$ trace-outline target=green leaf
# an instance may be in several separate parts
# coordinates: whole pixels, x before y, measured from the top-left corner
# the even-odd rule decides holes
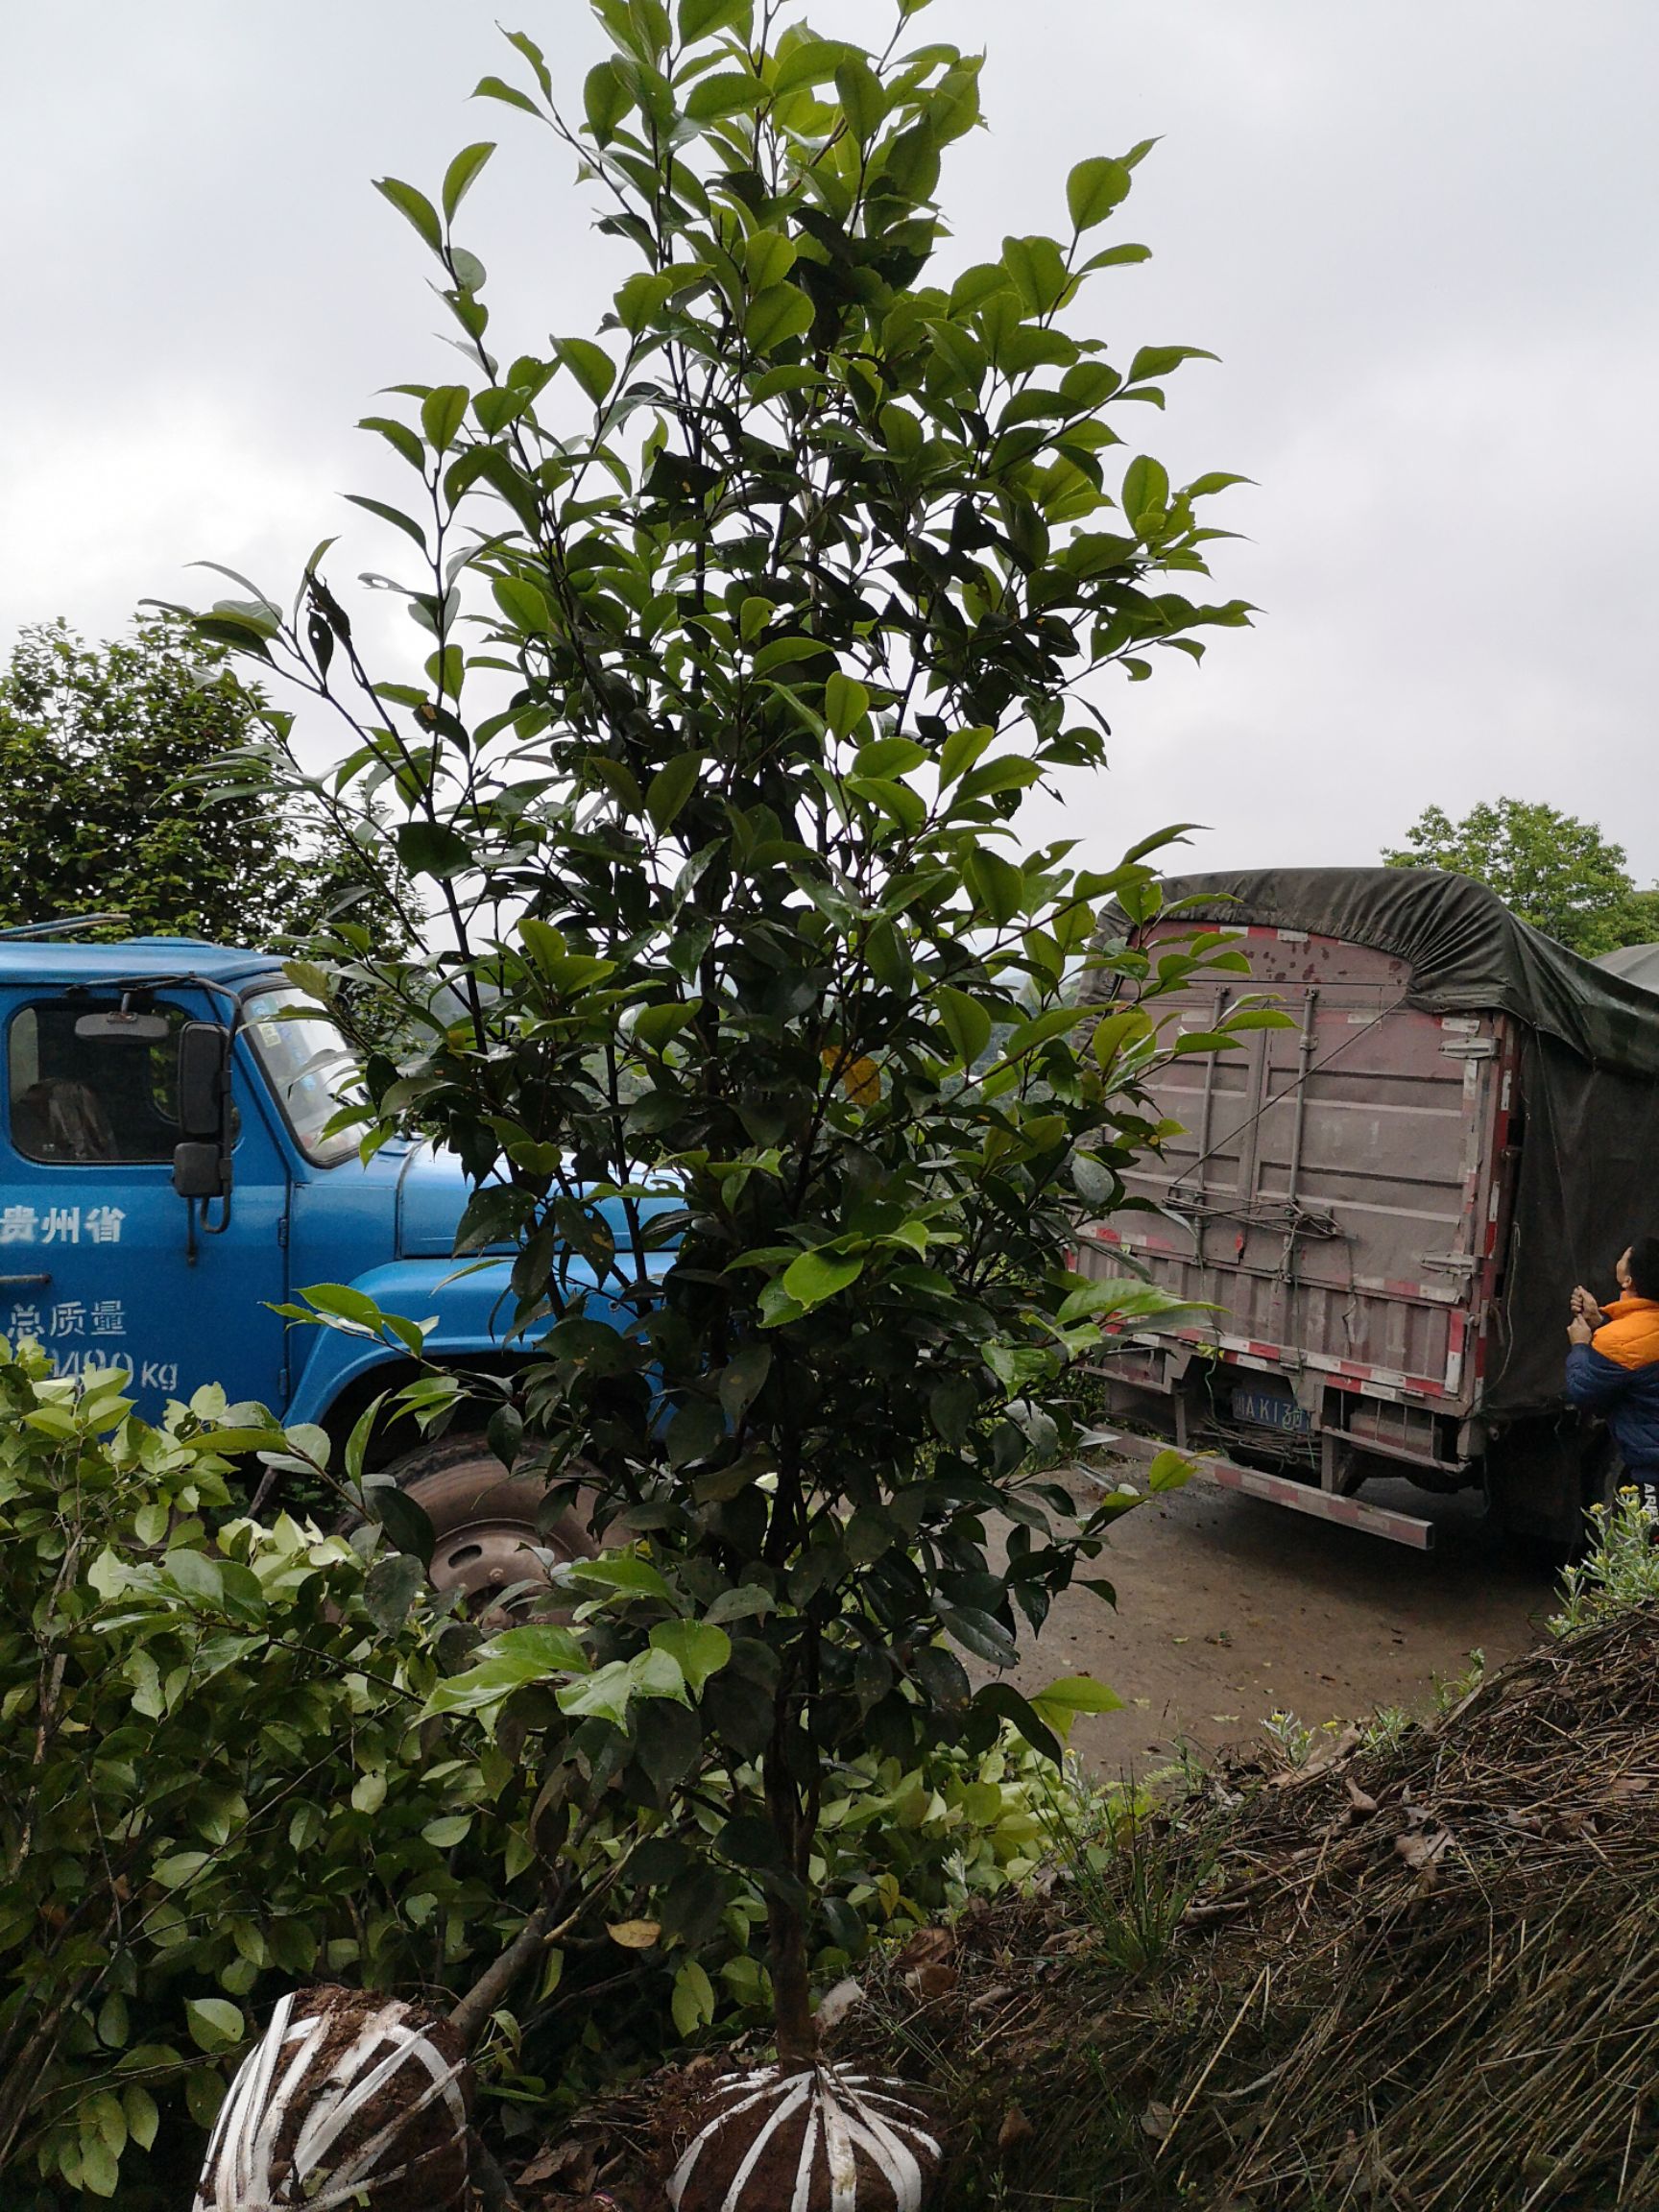
[[[570,1631],[555,1623],[539,1623],[509,1630],[477,1647],[474,1666],[439,1683],[430,1694],[425,1710],[429,1714],[472,1711],[497,1701],[516,1689],[529,1683],[548,1681],[589,1671],[585,1647]]]
[[[349,1792],[349,1802],[353,1810],[372,1816],[377,1814],[384,1804],[387,1787],[384,1768],[376,1768],[360,1776]]]
[[[424,1567],[429,1566],[436,1539],[431,1521],[418,1501],[390,1483],[381,1483],[369,1486],[364,1492],[364,1505],[369,1518],[376,1523],[397,1551],[411,1554]]]
[[[1195,1475],[1197,1470],[1194,1462],[1185,1455],[1172,1449],[1166,1449],[1156,1455],[1147,1471],[1148,1490],[1156,1495],[1184,1487]]]
[[[604,60],[589,71],[584,85],[584,108],[588,126],[600,146],[608,144],[622,120],[636,104],[619,66],[612,60]]]
[[[1215,360],[1219,357],[1207,349],[1183,346],[1142,347],[1133,357],[1126,383],[1131,384],[1166,375],[1186,360],[1194,359]]]
[[[671,2012],[677,2032],[684,2037],[689,2037],[700,2028],[710,2024],[715,2016],[716,2001],[714,1989],[706,1971],[696,1959],[687,1957],[677,1970],[671,1999]]]
[[[1091,1278],[1079,1280],[1061,1304],[1057,1317],[1062,1326],[1109,1314],[1117,1318],[1149,1318],[1171,1311],[1191,1310],[1186,1304],[1162,1286],[1137,1278]]]
[[[1022,911],[1026,899],[1024,872],[990,847],[982,844],[967,853],[962,869],[978,907],[998,926],[1004,926]]]
[[[773,1350],[769,1344],[756,1342],[746,1346],[730,1360],[720,1375],[719,1391],[722,1409],[730,1423],[738,1423],[764,1384],[773,1361]]]
[[[757,293],[782,283],[797,260],[796,242],[779,230],[761,229],[750,234],[742,245],[742,260],[751,290]]]
[[[549,603],[541,589],[529,577],[508,576],[493,580],[492,590],[498,607],[516,628],[528,636],[541,637],[547,635],[552,627]]]
[[[813,321],[813,306],[806,294],[794,284],[786,282],[772,285],[754,296],[743,318],[743,334],[752,350],[763,354],[791,340],[806,334]]]
[[[596,406],[603,404],[615,379],[615,365],[602,347],[590,341],[577,338],[565,338],[553,340],[553,349],[558,360],[569,369],[587,396]]]
[[[777,1600],[769,1590],[758,1584],[744,1584],[721,1593],[708,1609],[705,1619],[709,1624],[751,1618],[762,1618],[777,1610]]]
[[[1036,315],[1048,314],[1064,297],[1070,281],[1059,244],[1044,235],[1003,238],[1003,259],[1027,312]]]
[[[862,1258],[835,1255],[824,1249],[802,1254],[784,1272],[781,1282],[784,1294],[804,1309],[810,1310],[847,1287],[860,1276],[864,1263]]]
[[[1152,257],[1151,250],[1142,243],[1124,242],[1094,253],[1080,266],[1079,275],[1088,275],[1105,267],[1144,262]]]
[[[184,2008],[188,2029],[193,2040],[203,2052],[213,2053],[240,2044],[246,2033],[244,2015],[234,2004],[220,1998],[186,1999]]]
[[[403,532],[425,553],[426,543],[424,533],[420,524],[402,512],[376,498],[360,493],[348,493],[346,498]]]
[[[888,110],[888,96],[879,77],[861,53],[850,52],[834,70],[835,86],[850,126],[860,144],[866,144],[874,137]]]
[[[694,85],[685,101],[685,113],[692,122],[705,123],[714,121],[733,114],[756,109],[766,95],[761,82],[747,71],[729,71],[705,76]]]
[[[394,1553],[375,1561],[364,1585],[364,1607],[383,1633],[391,1635],[400,1629],[407,1619],[417,1597],[425,1585],[425,1575],[420,1561],[407,1553]]]
[[[107,2200],[114,2198],[119,2185],[119,2165],[117,2155],[99,2135],[81,2136],[79,2146],[80,2170],[79,2176],[80,2189],[92,2196]]]
[[[1060,1677],[1034,1695],[1031,1701],[1043,1719],[1054,1727],[1057,1716],[1096,1715],[1123,1709],[1124,1700],[1108,1687],[1088,1675]],[[1056,1726],[1056,1733],[1064,1735],[1064,1726]]]
[[[377,1333],[383,1322],[383,1312],[375,1300],[350,1286],[324,1283],[303,1286],[301,1293],[317,1312],[342,1319],[363,1329]]]
[[[728,1665],[732,1652],[731,1639],[721,1627],[699,1622],[684,1620],[655,1624],[650,1633],[651,1647],[667,1655],[677,1665],[691,1695],[696,1695],[709,1678]]]
[[[490,74],[481,78],[474,89],[472,97],[493,99],[538,117],[542,115],[534,99],[495,75]]]
[[[1009,1630],[992,1616],[976,1608],[941,1605],[938,1609],[939,1621],[949,1636],[977,1658],[1000,1667],[1012,1667],[1018,1660],[1018,1647]]]
[[[607,1664],[580,1682],[561,1689],[555,1695],[562,1711],[576,1719],[600,1718],[621,1728],[625,1723],[634,1687],[627,1662],[618,1660]]]
[[[1121,502],[1123,514],[1139,536],[1160,525],[1169,504],[1169,479],[1164,467],[1151,456],[1139,456],[1128,465],[1122,484]]]
[[[954,987],[943,986],[934,994],[934,1003],[958,1061],[966,1068],[972,1068],[989,1046],[993,1026],[990,1013],[975,1000]]]
[[[1078,163],[1070,173],[1067,187],[1068,209],[1075,230],[1082,233],[1106,220],[1129,194],[1133,183],[1130,171],[1121,161],[1098,156]]]
[[[705,764],[702,755],[686,753],[677,756],[652,778],[645,796],[646,811],[653,825],[660,833],[666,833],[695,788]]]
[[[830,729],[836,736],[847,737],[869,712],[870,693],[864,685],[838,670],[829,678],[825,687],[825,714]],[[861,757],[859,764],[860,773],[881,773],[880,768],[874,764],[867,767]]]
[[[614,296],[617,315],[624,328],[636,335],[658,323],[668,301],[681,287],[682,279],[679,271],[671,269],[662,273],[638,272],[625,280]]]
[[[429,445],[436,451],[443,452],[451,445],[466,417],[470,396],[465,386],[440,386],[429,392],[421,403],[421,413],[422,427]]]
[[[806,36],[794,42],[778,62],[773,92],[781,99],[797,90],[821,84],[833,76],[837,68],[853,50],[844,42]]]
[[[437,252],[442,250],[443,234],[438,213],[429,201],[416,188],[397,179],[387,178],[374,180],[374,188],[408,220],[424,241]]]
[[[613,1553],[594,1558],[571,1561],[565,1571],[572,1579],[585,1586],[590,1585],[627,1598],[647,1597],[665,1599],[670,1596],[669,1587],[661,1574],[646,1561],[628,1553]]]
[[[478,142],[463,149],[449,163],[442,186],[442,202],[445,221],[451,221],[466,194],[495,150],[494,142]]]
[[[995,730],[988,726],[958,728],[946,739],[940,757],[940,781],[943,788],[959,780],[972,768],[995,739]]]
[[[691,45],[720,30],[734,30],[746,37],[753,19],[753,0],[679,0],[677,19],[682,44]]]
[[[373,417],[360,420],[357,427],[375,432],[389,443],[409,465],[422,470],[425,463],[425,450],[419,437],[408,425],[389,418]]]
[[[450,880],[474,866],[474,857],[465,837],[443,822],[412,821],[399,826],[395,836],[400,865],[411,874],[430,876],[438,880]]]
[[[683,1002],[667,1002],[643,1008],[635,1021],[632,1034],[636,1042],[649,1050],[661,1053],[699,1013],[701,1000]]]
[[[974,1694],[972,1704],[975,1710],[986,1711],[1014,1727],[1030,1746],[1057,1766],[1061,1765],[1064,1755],[1062,1743],[1053,1731],[1011,1684],[999,1681],[986,1685]]]
[[[435,1848],[442,1850],[451,1849],[465,1839],[472,1826],[472,1815],[464,1814],[440,1817],[425,1824],[421,1831],[422,1839]]]
[[[141,2149],[148,2151],[154,2146],[158,2128],[159,2113],[155,2098],[142,2084],[134,2082],[127,2085],[121,2094],[129,2133]]]

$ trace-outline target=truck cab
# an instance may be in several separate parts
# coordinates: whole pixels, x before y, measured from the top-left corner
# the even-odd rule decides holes
[[[404,1378],[383,1342],[284,1320],[274,1309],[316,1283],[351,1286],[389,1312],[428,1321],[427,1353],[443,1364],[497,1368],[524,1356],[505,1341],[512,1318],[507,1259],[460,1274],[451,1250],[469,1189],[458,1164],[421,1142],[391,1142],[364,1164],[352,1134],[327,1132],[353,1067],[338,1037],[323,1020],[287,1013],[296,996],[271,955],[168,936],[92,944],[17,935],[0,941],[0,1334],[36,1340],[62,1375],[113,1366],[125,1370],[138,1412],[150,1420],[206,1382],[342,1439],[372,1397]],[[396,1472],[435,1522],[435,1576],[479,1586],[508,1579],[537,1538],[538,1486],[508,1479],[478,1440],[461,1439],[415,1451]]]

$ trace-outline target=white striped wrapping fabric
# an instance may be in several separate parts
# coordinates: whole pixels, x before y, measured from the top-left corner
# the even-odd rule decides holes
[[[711,2096],[717,2108],[685,2150],[667,2185],[668,2201],[679,2212],[683,2202],[731,2212],[921,2212],[942,2163],[942,2146],[927,2116],[903,2083],[819,2065],[786,2075],[777,2066],[761,2068],[718,2086]],[[720,2195],[699,2185],[699,2168],[728,2163],[715,2155],[722,2136],[739,2121],[754,2131]],[[776,2152],[797,2124],[802,2132],[787,2200],[777,2194]],[[858,2152],[878,2179],[875,2188],[858,2189]],[[768,2169],[764,2200],[746,2196],[764,2161]]]
[[[323,2212],[358,2203],[379,2204],[387,2188],[410,2177],[416,2165],[446,2151],[465,2176],[468,2116],[461,2080],[467,2061],[448,2057],[434,2043],[421,2015],[400,2000],[367,2001],[348,1992],[327,1989],[289,1994],[278,2001],[265,2034],[241,2066],[218,2116],[195,2200],[195,2212],[275,2212],[289,2205]],[[362,2140],[349,2140],[373,2102],[396,2082],[397,2092],[384,2120]],[[349,2022],[352,2033],[325,2068],[317,2063],[347,2005],[359,2015]],[[425,2128],[420,2146],[411,2143],[411,2122],[438,2103],[443,2106],[437,2142]]]

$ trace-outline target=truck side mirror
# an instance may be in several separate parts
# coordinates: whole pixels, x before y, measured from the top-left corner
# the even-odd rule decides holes
[[[225,1221],[212,1225],[211,1234],[228,1225],[231,1180],[232,1116],[229,1067],[230,1036],[227,1028],[214,1022],[189,1022],[180,1030],[178,1071],[179,1118],[183,1141],[175,1147],[172,1180],[176,1193],[189,1200],[226,1199]],[[192,1257],[195,1217],[192,1212]]]
[[[181,1027],[179,1039],[178,1096],[180,1124],[184,1138],[222,1145],[226,1132],[228,1081],[229,1032],[220,1024],[192,1021]]]

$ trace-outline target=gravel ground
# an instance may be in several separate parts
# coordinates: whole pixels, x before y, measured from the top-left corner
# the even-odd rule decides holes
[[[1122,1711],[1078,1720],[1071,1740],[1090,1764],[1106,1775],[1145,1771],[1166,1762],[1182,1740],[1202,1749],[1260,1740],[1260,1723],[1277,1710],[1289,1710],[1310,1726],[1395,1704],[1421,1711],[1432,1702],[1435,1677],[1458,1677],[1478,1648],[1494,1667],[1534,1646],[1556,1599],[1551,1573],[1485,1526],[1477,1500],[1430,1498],[1407,1482],[1370,1484],[1366,1499],[1435,1521],[1435,1549],[1427,1554],[1239,1496],[1197,1478],[1183,1490],[1151,1501],[1115,1525],[1108,1552],[1092,1572],[1116,1584],[1116,1609],[1086,1590],[1067,1594],[1012,1679],[1028,1690],[1063,1674],[1091,1673],[1126,1700]]]

